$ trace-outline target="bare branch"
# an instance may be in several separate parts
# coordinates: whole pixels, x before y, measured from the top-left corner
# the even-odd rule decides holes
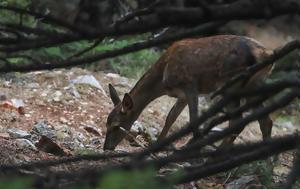
[[[62,68],[70,66],[76,66],[94,62],[101,59],[114,57],[120,55],[126,54],[132,52],[148,48],[153,47],[160,44],[165,43],[184,38],[187,36],[198,35],[207,33],[210,31],[223,25],[225,23],[221,23],[211,23],[200,26],[193,29],[187,32],[183,32],[173,36],[167,38],[157,39],[153,39],[143,42],[138,42],[120,49],[113,50],[102,52],[101,53],[85,57],[67,61],[58,64],[58,63],[47,64],[37,65],[33,64],[29,65],[12,65],[8,68],[9,67],[4,67],[0,68],[0,72],[18,71],[21,72],[48,69]],[[62,40],[67,40],[65,39],[57,39],[57,41]],[[34,44],[30,44],[31,46],[36,45]]]
[[[297,179],[298,177],[299,179],[300,173],[300,153],[299,149],[300,149],[298,145],[298,148],[297,153],[294,160],[293,167],[288,176],[287,181],[285,184],[284,189],[288,189],[292,188],[292,187],[296,181]]]

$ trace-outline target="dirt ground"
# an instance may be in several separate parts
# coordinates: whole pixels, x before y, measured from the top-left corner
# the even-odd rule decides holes
[[[42,71],[23,74],[3,74],[0,78],[0,98],[2,103],[14,101],[15,98],[24,102],[24,114],[20,114],[14,109],[2,107],[0,117],[0,163],[5,164],[29,162],[33,160],[44,160],[58,158],[56,155],[43,151],[43,148],[36,148],[39,138],[38,134],[34,134],[34,130],[38,126],[42,125],[48,128],[51,136],[54,135],[51,139],[67,151],[69,155],[81,154],[90,151],[102,152],[106,129],[105,125],[107,116],[113,107],[108,92],[108,83],[112,83],[121,95],[130,90],[134,85],[136,80],[120,77],[119,75],[100,72],[92,72],[78,68],[68,70]],[[156,100],[147,107],[138,120],[139,124],[149,133],[155,138],[162,128],[167,113],[175,101],[175,99],[167,97],[163,97]],[[256,122],[255,122],[245,129],[236,142],[259,140],[262,138]],[[291,153],[281,158],[283,162],[277,167],[277,175],[286,175],[291,165],[292,157]],[[293,125],[288,125],[283,127],[281,123],[275,123],[272,135],[275,136],[293,132],[298,129]],[[93,76],[99,83],[101,87],[95,87],[88,84],[77,84],[73,82],[81,76]],[[188,121],[188,117],[187,110],[185,110],[176,122],[170,132],[172,132]],[[134,151],[140,149],[129,145],[128,141],[124,140],[117,148],[117,150],[126,151]],[[30,136],[15,136],[16,130],[26,132]],[[204,108],[208,105],[205,100],[201,100],[200,107]],[[216,184],[212,184],[206,188],[222,188]],[[215,178],[211,178],[208,183],[216,183]]]

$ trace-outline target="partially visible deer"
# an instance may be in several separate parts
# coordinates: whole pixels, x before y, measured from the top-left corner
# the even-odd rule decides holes
[[[108,149],[113,150],[127,134],[121,129],[130,130],[134,122],[149,103],[155,99],[163,95],[168,95],[172,97],[176,97],[177,101],[170,111],[166,119],[165,125],[158,139],[159,140],[163,139],[172,125],[180,114],[186,105],[188,105],[190,118],[190,122],[196,121],[198,114],[198,95],[212,92],[229,80],[233,76],[244,69],[245,67],[253,65],[261,60],[269,54],[267,49],[258,42],[253,39],[247,37],[230,35],[221,35],[217,36],[195,39],[189,39],[176,42],[168,48],[160,58],[141,78],[130,92],[125,94],[123,100],[121,101],[116,91],[112,85],[109,85],[110,96],[115,107],[109,115],[107,121],[107,131],[105,140],[104,149]],[[241,82],[237,88],[242,88],[253,87],[263,80],[272,67],[267,67],[256,74],[251,78],[245,81]],[[272,120],[267,116],[258,120],[263,137],[263,140],[271,136]],[[228,138],[228,142],[232,143],[240,132]],[[239,106],[239,100],[231,106]],[[229,126],[232,125],[235,120],[229,120]],[[195,136],[198,131],[194,131]]]

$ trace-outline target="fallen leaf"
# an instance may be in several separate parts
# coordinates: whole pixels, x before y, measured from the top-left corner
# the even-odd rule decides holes
[[[97,130],[92,127],[84,127],[85,130],[90,133],[96,136],[101,136],[101,135]]]
[[[51,139],[45,136],[42,136],[38,142],[34,145],[40,150],[49,153],[59,156],[67,156],[71,155],[70,151],[67,150],[62,148],[61,146],[56,143]]]

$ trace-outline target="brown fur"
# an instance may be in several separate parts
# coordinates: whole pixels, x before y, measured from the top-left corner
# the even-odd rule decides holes
[[[131,98],[132,104],[128,105],[132,108],[122,113],[122,103],[116,104],[114,109],[110,114],[108,118],[107,127],[108,131],[106,137],[104,148],[109,149],[114,149],[117,144],[124,138],[125,134],[118,130],[118,127],[122,127],[129,131],[133,123],[147,105],[156,98],[163,95],[167,95],[179,98],[169,113],[163,130],[159,138],[160,139],[164,138],[169,129],[187,103],[188,103],[191,123],[197,118],[197,114],[198,94],[206,94],[215,90],[236,74],[241,72],[247,67],[257,63],[266,57],[268,51],[258,42],[253,39],[241,36],[227,35],[220,35],[218,36],[208,37],[196,39],[187,39],[176,42],[167,49],[160,58],[143,76],[129,93],[127,97]],[[268,67],[258,73],[253,77],[246,81],[238,87],[252,87],[263,80],[266,74],[272,67]],[[266,125],[267,129],[262,129],[264,136],[269,136],[271,129],[269,117],[264,117],[260,122],[261,126]],[[114,91],[111,95],[113,99],[119,98]],[[195,136],[198,131],[194,131]]]

